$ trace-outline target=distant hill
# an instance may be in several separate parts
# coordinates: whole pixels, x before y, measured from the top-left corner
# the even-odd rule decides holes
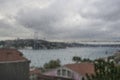
[[[1,47],[5,48],[3,47],[11,48],[24,49],[25,48],[38,49],[53,49],[66,48],[66,47],[65,43],[59,42],[51,42],[43,40],[39,40],[29,39],[20,39],[16,40],[10,40],[0,41],[0,42]]]
[[[67,47],[120,47],[120,44],[98,44],[100,43],[97,44],[92,42],[91,44],[85,43],[73,43],[59,42],[52,42],[44,40],[40,40],[28,39],[18,39],[16,40],[10,40],[0,41],[0,47],[3,48],[9,48],[24,49],[63,49]]]

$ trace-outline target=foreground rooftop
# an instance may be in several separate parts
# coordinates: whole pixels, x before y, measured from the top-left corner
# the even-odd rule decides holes
[[[1,48],[0,51],[0,62],[5,62],[18,61],[28,61],[24,56],[23,58],[23,54],[19,51],[15,49],[11,49]]]

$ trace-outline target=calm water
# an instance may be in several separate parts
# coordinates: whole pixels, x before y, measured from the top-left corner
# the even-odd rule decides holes
[[[84,47],[82,48],[69,48],[65,49],[49,50],[21,50],[19,51],[23,52],[24,56],[28,58],[30,61],[31,59],[31,66],[38,66],[36,67],[44,66],[42,65],[50,60],[55,59],[59,59],[61,60],[61,64],[73,63],[72,62],[72,57],[75,56],[79,56],[83,58],[88,58],[92,59],[108,56],[114,54],[112,53],[119,49],[120,48],[106,47]],[[107,55],[106,53],[107,51]]]

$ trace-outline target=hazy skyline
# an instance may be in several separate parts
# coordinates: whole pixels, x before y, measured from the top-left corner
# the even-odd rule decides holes
[[[40,40],[41,39],[45,38],[48,40],[73,40],[120,40],[120,25],[120,0],[0,0],[0,40],[7,39],[15,39],[19,37],[20,38],[33,38],[34,34],[34,32],[37,32]]]

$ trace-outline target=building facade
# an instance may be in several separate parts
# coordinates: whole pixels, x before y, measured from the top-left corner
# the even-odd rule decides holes
[[[15,49],[0,49],[0,78],[3,80],[29,80],[29,64],[31,62],[27,59],[23,57],[23,54]]]
[[[86,74],[90,74],[88,75],[93,74],[94,74],[94,65],[91,63],[80,63],[76,64],[68,64],[56,69],[54,69],[50,71],[44,73],[44,75],[54,76],[68,78],[75,80],[82,80],[83,76],[84,78]]]

